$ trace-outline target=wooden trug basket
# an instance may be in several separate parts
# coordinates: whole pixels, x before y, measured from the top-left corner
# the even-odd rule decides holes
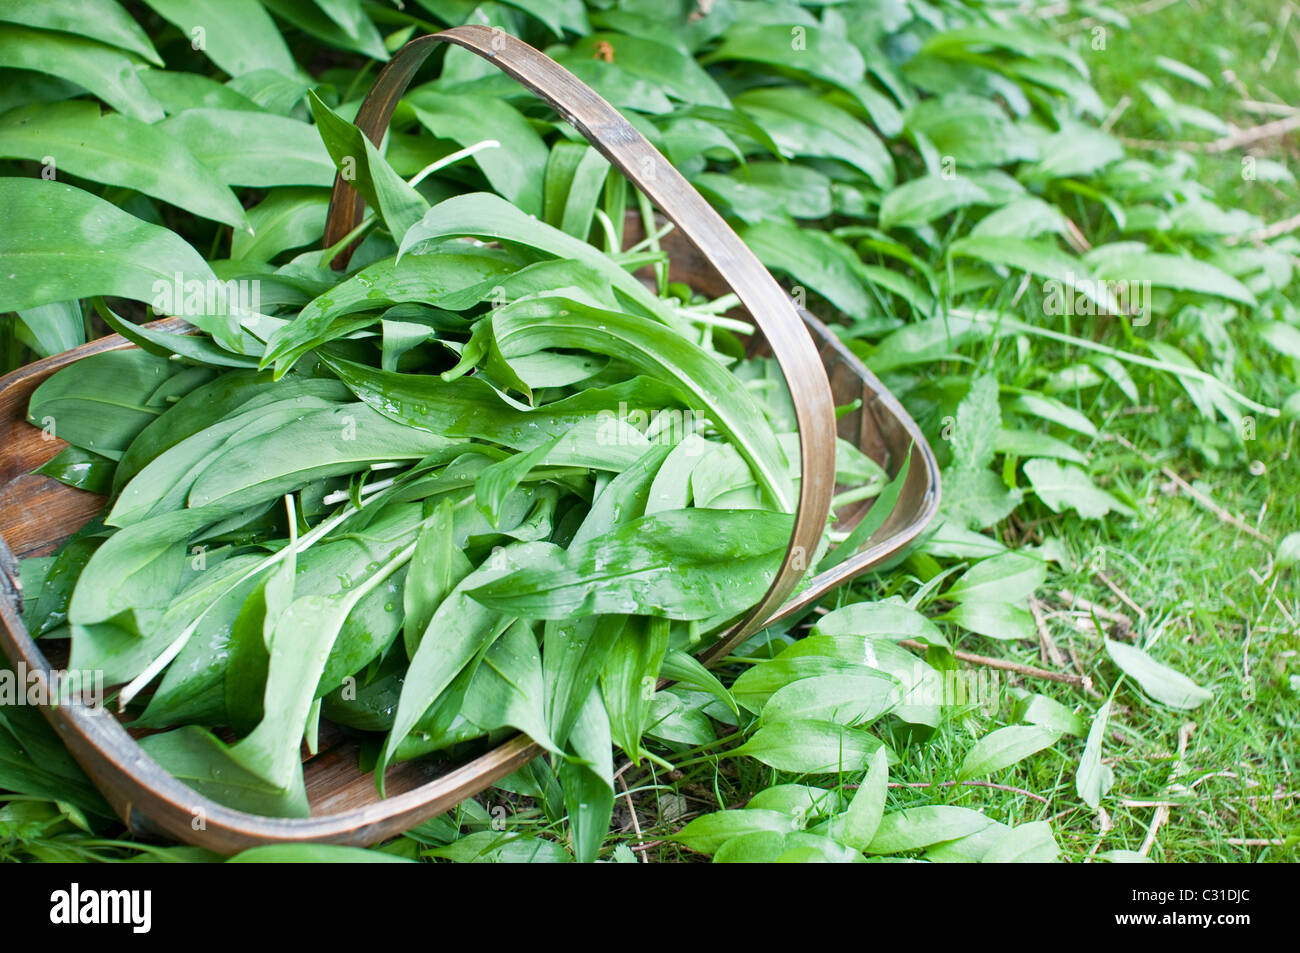
[[[877,379],[812,315],[799,311],[749,249],[689,184],[611,105],[548,57],[498,29],[469,25],[413,40],[387,64],[358,114],[357,125],[377,143],[411,78],[435,46],[446,41],[478,53],[543,98],[580,131],[678,227],[663,243],[671,258],[671,277],[713,296],[733,290],[759,329],[754,350],[775,356],[789,384],[800,434],[802,473],[796,521],[787,555],[767,593],[745,618],[701,657],[711,665],[752,633],[810,607],[827,592],[889,558],[918,535],[939,508],[939,477],[934,455],[913,421]],[[226,853],[269,843],[320,842],[364,846],[390,838],[482,791],[542,753],[525,735],[514,736],[481,755],[455,765],[426,758],[393,766],[386,773],[387,798],[378,798],[372,776],[359,771],[357,746],[323,724],[320,753],[304,764],[311,818],[268,818],[230,809],[195,792],[147,756],[124,727],[107,712],[75,703],[41,709],[70,752],[131,831],[163,836]],[[115,334],[24,367],[0,380],[0,644],[11,661],[48,680],[54,668],[23,625],[17,557],[45,555],[101,511],[105,500],[32,472],[66,446],[25,421],[32,391],[57,370],[88,356],[133,346]],[[834,489],[834,438],[837,433],[896,475],[910,449],[911,465],[901,494],[890,516],[858,553],[796,588],[825,525]],[[363,212],[360,196],[342,180],[336,180],[325,237],[326,248],[346,236]],[[871,505],[847,507],[836,526],[850,529]],[[170,318],[153,327],[181,332],[185,323]],[[833,409],[856,401],[862,405],[836,420]]]

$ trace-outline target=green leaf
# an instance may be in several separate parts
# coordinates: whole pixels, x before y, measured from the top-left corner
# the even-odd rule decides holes
[[[1098,808],[1102,797],[1106,795],[1113,784],[1114,776],[1112,768],[1102,762],[1102,751],[1111,704],[1109,700],[1095,714],[1088,732],[1085,748],[1076,772],[1076,790],[1080,798],[1094,811]]]
[[[1025,640],[1035,638],[1036,632],[1034,620],[1028,610],[1022,607],[999,602],[974,601],[960,603],[940,618],[954,623],[970,631],[992,638],[1003,640]]]
[[[806,156],[839,160],[857,168],[878,188],[887,189],[894,185],[895,170],[889,153],[871,129],[848,113],[805,88],[785,86],[748,90],[734,97],[733,106],[757,122],[776,142],[787,157]]]
[[[819,774],[863,771],[869,764],[875,752],[883,748],[882,742],[872,735],[829,722],[813,720],[798,720],[764,725],[743,745],[726,753],[728,757],[750,756],[777,770],[803,774]]]
[[[650,319],[596,308],[568,298],[556,296],[517,302],[495,310],[490,318],[496,342],[506,360],[548,348],[573,348],[607,354],[631,364],[638,371],[661,380],[673,387],[691,407],[704,411],[748,463],[777,506],[788,513],[793,507],[793,492],[780,449],[748,390],[707,352]]]
[[[1026,239],[1018,237],[995,237],[972,235],[953,241],[948,248],[948,256],[977,258],[991,265],[1013,268],[1048,278],[1085,297],[1095,304],[1101,313],[1115,314],[1121,311],[1105,283],[1088,274],[1085,264],[1068,255],[1046,241]]]
[[[70,445],[35,471],[53,478],[69,486],[89,492],[104,495],[110,493],[116,462],[87,450]]]
[[[925,847],[944,841],[952,840],[978,832],[993,823],[980,812],[960,807],[946,806],[922,806],[884,815],[872,841],[865,851],[870,854],[890,854]]]
[[[3,0],[0,4],[0,20],[45,30],[72,33],[139,54],[161,68],[164,64],[145,32],[116,0],[85,0],[71,7],[61,7],[51,4],[29,4],[21,0]]]
[[[979,562],[963,574],[961,578],[946,591],[945,597],[960,602],[988,602],[1019,603],[1035,592],[1044,582],[1046,575],[1046,565],[1043,560],[1025,552],[1008,552]]]
[[[315,128],[304,122],[271,114],[239,110],[203,108],[188,110],[166,119],[159,128],[182,143],[223,182],[229,185],[268,187],[291,185],[330,186],[335,178],[335,167]]]
[[[320,100],[314,90],[308,93],[311,109],[320,135],[334,162],[350,183],[382,218],[394,241],[399,243],[407,230],[422,218],[429,208],[428,202],[394,171],[359,127],[340,117]]]
[[[1254,307],[1258,304],[1256,298],[1245,285],[1208,262],[1170,254],[1148,253],[1105,256],[1106,246],[1102,246],[1089,255],[1089,260],[1097,277],[1110,281],[1150,282],[1154,286],[1214,295]]]
[[[399,256],[405,256],[422,243],[453,237],[470,237],[514,243],[540,251],[552,257],[576,261],[588,266],[632,302],[670,327],[681,327],[681,322],[673,311],[630,274],[617,266],[609,257],[592,246],[529,216],[499,196],[489,193],[472,193],[453,197],[431,208],[421,221],[407,232],[400,245]]]
[[[486,140],[496,140],[500,146],[477,151],[473,157],[495,191],[528,215],[541,216],[543,211],[543,187],[549,152],[543,140],[522,115],[507,103],[495,97],[439,93],[425,87],[410,94],[406,100],[423,126],[436,136],[454,141],[464,149]]]
[[[981,529],[999,522],[1012,512],[1022,501],[1023,493],[1018,489],[1008,489],[998,475],[988,470],[973,471],[951,471],[944,474],[941,513],[946,518],[969,529]]]
[[[662,512],[643,517],[581,545],[575,545],[553,566],[522,571],[512,577],[481,585],[469,594],[485,606],[531,618],[569,618],[596,613],[645,614],[679,619],[724,621],[754,604],[766,588],[789,539],[790,516],[767,512],[688,509]]]
[[[38,355],[44,357],[63,352],[85,343],[86,337],[85,321],[82,314],[80,303],[76,299],[33,307],[17,312],[17,317],[30,333],[32,340],[28,343]]]
[[[914,639],[930,645],[946,648],[950,645],[935,624],[920,613],[898,602],[887,601],[883,602],[859,602],[836,609],[817,620],[811,634],[834,636],[839,635],[878,636],[890,639]]]
[[[612,742],[609,719],[598,688],[593,687],[574,724],[570,743],[575,755],[586,763],[565,759],[557,767],[557,776],[563,788],[574,852],[578,862],[588,863],[595,861],[609,831],[614,799]]]
[[[330,194],[322,190],[287,188],[274,189],[260,202],[247,211],[247,220],[251,232],[237,230],[232,234],[231,256],[234,260],[248,262],[268,262],[284,251],[314,244],[323,236]]]
[[[868,724],[892,709],[902,698],[903,693],[895,679],[881,673],[866,670],[860,673],[817,675],[792,681],[772,693],[762,708],[762,720],[767,724],[811,719],[853,727]]]
[[[727,97],[713,79],[689,53],[648,38],[626,34],[597,33],[584,37],[574,45],[569,55],[577,59],[592,59],[601,43],[606,43],[613,48],[614,63],[620,68],[657,86],[671,97],[685,103],[725,108],[729,105]]]
[[[641,736],[650,727],[655,688],[661,663],[668,646],[670,624],[663,618],[636,618],[630,620],[620,637],[609,646],[600,675],[601,692],[608,712],[613,740],[638,765],[642,755]]]
[[[980,739],[971,749],[963,760],[958,776],[959,780],[964,780],[991,775],[1055,743],[1061,737],[1059,732],[1037,726],[1009,726],[994,731]]]
[[[1156,701],[1174,708],[1186,710],[1195,708],[1214,697],[1212,692],[1198,685],[1185,675],[1156,661],[1142,649],[1106,638],[1105,643],[1108,654],[1120,669],[1133,678],[1150,697]]]
[[[177,27],[194,49],[202,51],[216,66],[232,77],[254,70],[268,68],[291,76],[298,71],[290,52],[273,20],[258,0],[145,0],[146,4],[162,17]]]
[[[888,761],[885,749],[881,748],[873,755],[868,773],[862,781],[847,810],[831,822],[830,835],[837,841],[855,850],[866,850],[875,837],[882,821],[888,786]]]
[[[453,501],[448,498],[440,502],[418,538],[403,589],[404,609],[404,641],[408,658],[414,657],[422,637],[439,606],[472,569],[468,560],[454,544]]]
[[[1032,694],[1016,705],[1017,716],[1021,721],[1059,732],[1081,737],[1086,733],[1084,720],[1068,707],[1047,696],[1040,694]]]
[[[275,364],[277,378],[282,377],[302,355],[330,341],[381,320],[378,314],[360,319],[356,325],[338,320],[356,313],[400,303],[442,304],[455,295],[465,295],[475,301],[481,296],[477,293],[504,279],[510,267],[497,256],[447,248],[435,254],[408,256],[399,262],[391,258],[382,259],[320,294],[303,308],[295,319],[277,329],[270,337],[261,363],[263,367]]]
[[[731,839],[757,832],[787,833],[796,830],[796,821],[787,813],[772,810],[746,809],[719,811],[693,819],[680,831],[669,838],[686,846],[699,853],[714,854]]]
[[[1025,462],[1024,469],[1036,494],[1054,512],[1061,512],[1065,509],[1075,509],[1084,519],[1100,519],[1112,510],[1124,516],[1136,516],[1133,510],[1096,486],[1081,468],[1047,459],[1034,459]]]
[[[886,230],[896,227],[913,227],[923,225],[957,209],[973,205],[986,204],[991,202],[988,193],[966,177],[930,174],[908,181],[886,194],[880,206],[879,219],[880,228]]]
[[[990,373],[975,377],[968,393],[958,406],[952,437],[953,468],[957,470],[983,471],[991,464],[994,453],[994,444],[1001,420],[996,377]]]
[[[185,281],[216,281],[203,257],[174,232],[145,222],[88,193],[54,181],[4,178],[0,180],[0,206],[6,210],[7,226],[0,234],[0,257],[9,262],[10,271],[0,275],[0,311],[18,311],[54,302],[97,295],[114,295],[144,302],[154,302],[161,291],[172,289],[179,273]],[[185,313],[185,318],[233,349],[237,340],[237,324],[230,315]],[[57,229],[48,227],[53,220],[60,223]]]
[[[766,221],[739,230],[739,235],[767,267],[787,274],[796,282],[814,290],[852,318],[864,318],[873,309],[873,303],[858,275],[859,264],[857,258],[849,247],[828,233],[775,221]]]
[[[261,501],[274,499],[313,480],[356,472],[374,463],[405,460],[414,462],[427,454],[455,445],[451,440],[401,426],[370,409],[365,403],[355,403],[314,411],[287,422],[279,428],[234,445],[201,472],[189,492],[188,503],[191,507],[218,506],[246,507]]]
[[[152,124],[163,118],[163,109],[141,82],[138,58],[119,49],[72,34],[61,34],[0,24],[0,62],[9,68],[24,69],[53,75],[87,89],[112,107],[133,118]]]
[[[53,375],[36,388],[28,402],[28,421],[77,447],[114,459],[121,455],[136,435],[160,415],[163,409],[154,397],[178,369],[174,363],[140,351],[124,351],[91,355],[78,362],[75,367]]]
[[[404,681],[392,728],[379,755],[375,772],[376,782],[382,794],[384,770],[402,742],[443,692],[480,651],[492,643],[514,620],[512,616],[501,614],[468,597],[469,591],[499,577],[507,577],[531,564],[551,562],[558,553],[550,544],[524,543],[503,548],[490,560],[463,578],[438,607],[421,637]]]
[[[995,841],[981,859],[982,863],[1053,863],[1058,860],[1060,851],[1053,835],[1050,823],[1046,821],[1035,821],[1018,826],[1007,832]]]
[[[160,129],[127,116],[112,113],[101,115],[97,104],[79,99],[60,103],[49,103],[13,110],[0,117],[0,156],[38,161],[48,155],[56,156],[60,170],[97,182],[131,188],[198,215],[233,226],[246,227],[243,209],[233,192],[182,145]]]

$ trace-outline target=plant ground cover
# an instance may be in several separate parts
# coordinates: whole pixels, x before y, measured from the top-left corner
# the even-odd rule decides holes
[[[1259,307],[1217,313],[1204,299],[1177,309],[1163,301],[1146,327],[1107,326],[1094,336],[1085,316],[1065,325],[1072,334],[1136,352],[1143,341],[1173,341],[1198,363],[1263,406],[1287,408],[1281,417],[1216,415],[1216,402],[1166,373],[1129,366],[1129,395],[1115,379],[1079,384],[1080,346],[1036,337],[976,340],[917,374],[907,366],[887,377],[947,461],[969,451],[960,407],[977,377],[997,381],[1007,416],[1025,396],[1049,393],[1082,416],[1051,430],[1085,461],[1088,482],[1069,486],[1051,507],[1043,493],[991,523],[990,539],[1046,558],[1048,569],[1033,597],[1038,615],[1026,640],[993,640],[949,621],[943,624],[956,649],[1089,679],[1091,690],[1001,670],[996,707],[952,706],[932,733],[893,727],[886,732],[900,760],[890,767],[886,812],[930,806],[966,807],[1011,827],[1046,821],[1064,859],[1149,857],[1158,861],[1287,860],[1296,857],[1300,604],[1284,538],[1300,526],[1294,441],[1296,351],[1274,326],[1296,324],[1289,278]],[[1300,99],[1300,23],[1266,2],[1219,6],[1188,2],[1030,11],[1035,29],[1080,51],[1108,113],[1103,121],[1133,155],[1180,168],[1173,211],[1186,206],[1186,183],[1202,182],[1218,210],[1243,210],[1259,220],[1188,229],[1153,212],[1147,236],[1151,248],[1216,256],[1228,241],[1288,219],[1300,206],[1294,132],[1204,149],[1262,123],[1285,118]],[[656,748],[657,759],[634,766],[619,758],[619,796],[604,855],[615,860],[697,860],[701,855],[674,838],[690,823],[720,809],[742,808],[777,785],[804,782],[850,794],[863,779],[861,769],[808,778],[727,754],[744,739],[723,727],[717,742]],[[505,856],[553,858],[566,837],[562,811],[534,796],[536,780],[523,777],[383,848],[407,856],[420,844],[447,858],[470,859],[485,845],[500,841],[494,821],[506,816],[508,834],[539,835]],[[127,858],[140,849],[75,829],[81,817],[39,797],[8,802],[6,853],[15,859]],[[836,596],[824,610],[900,597],[929,617],[951,613],[944,571],[960,571],[978,557],[953,545],[945,552],[920,550]],[[980,739],[1025,721],[1011,687],[1055,699],[1079,719],[1046,749],[973,776],[962,771]],[[1119,671],[1101,633],[1116,643],[1137,645],[1213,694],[1191,711],[1160,704]],[[1001,308],[1029,323],[1047,324],[1039,286],[1012,275],[948,298],[954,309]],[[1125,239],[1106,207],[1079,191],[1050,193],[1093,247]],[[1080,794],[1076,776],[1090,749],[1114,780],[1095,809]],[[1069,498],[1100,488],[1133,515],[1085,519]],[[1003,485],[1029,491],[1016,454],[999,450]],[[1084,740],[1095,713],[1112,699],[1099,750]],[[860,320],[862,352],[870,362],[884,335]],[[969,231],[960,211],[949,235],[925,240],[939,250]],[[728,684],[765,652],[751,644],[752,655],[723,669]],[[1294,266],[1297,247],[1279,230],[1268,239]],[[775,647],[805,633],[814,618],[789,633],[773,633]],[[768,264],[801,279],[799,267],[768,255]],[[952,260],[934,250],[932,266],[952,268]],[[8,342],[13,364],[22,350],[16,336]]]

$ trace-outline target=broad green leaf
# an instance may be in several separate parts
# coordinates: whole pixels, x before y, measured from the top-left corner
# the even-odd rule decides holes
[[[475,152],[474,159],[495,191],[528,215],[541,216],[543,211],[542,192],[549,151],[538,134],[520,113],[503,100],[484,96],[442,94],[426,88],[412,93],[406,100],[422,125],[436,136],[454,141],[464,149],[484,140],[496,140],[500,146]]]
[[[1020,825],[1005,833],[993,843],[981,859],[982,863],[1053,863],[1058,860],[1060,851],[1052,832],[1051,825],[1046,821],[1036,821]]]
[[[821,817],[838,810],[841,799],[839,794],[828,789],[801,784],[781,784],[759,790],[745,805],[745,809],[775,810],[791,815],[799,823],[809,818]]]
[[[91,355],[78,362],[75,370],[53,375],[36,388],[28,402],[28,422],[74,445],[116,460],[139,432],[162,414],[163,408],[154,396],[178,369],[174,363],[140,351],[125,351]]]
[[[251,232],[236,229],[232,236],[231,257],[236,260],[251,262],[268,262],[284,251],[314,244],[323,236],[330,193],[320,190],[285,187],[272,190],[267,197],[247,211],[247,221]]]
[[[71,300],[33,307],[16,312],[18,319],[25,326],[31,337],[28,345],[40,356],[44,357],[63,352],[85,343],[86,337],[85,321],[78,301]]]
[[[991,464],[994,453],[994,444],[1001,419],[996,376],[984,373],[973,380],[969,391],[958,406],[952,437],[953,467],[958,470],[983,470]]]
[[[973,834],[994,823],[978,811],[952,806],[921,806],[884,815],[872,841],[866,849],[868,854],[890,854],[921,848]]]
[[[383,220],[395,242],[400,242],[406,231],[428,211],[428,202],[394,171],[359,127],[337,116],[312,90],[308,93],[311,110],[319,133],[335,164]]]
[[[713,79],[690,54],[652,39],[626,34],[597,33],[585,37],[575,44],[570,55],[576,58],[591,59],[602,42],[607,44],[613,49],[613,61],[620,68],[661,88],[667,95],[684,103],[726,108],[729,104],[726,96]]]
[[[1036,494],[1054,512],[1060,512],[1065,509],[1075,509],[1084,519],[1099,519],[1112,511],[1127,516],[1136,515],[1132,509],[1096,486],[1083,470],[1078,467],[1046,459],[1033,459],[1024,463],[1024,469]]]
[[[188,110],[166,119],[159,128],[182,143],[223,182],[229,185],[267,187],[291,185],[330,186],[335,178],[335,167],[315,128],[304,122],[276,115],[239,110],[202,108]]]
[[[775,769],[800,774],[819,774],[863,771],[868,765],[874,753],[883,748],[882,742],[871,734],[828,722],[813,720],[798,720],[767,725],[761,728],[743,745],[726,753],[729,757],[750,756]]]
[[[877,603],[859,602],[834,610],[816,621],[811,634],[836,635],[878,636],[890,639],[912,639],[947,649],[948,643],[936,625],[924,616],[902,604],[887,601]]]
[[[579,862],[595,862],[609,830],[614,800],[612,740],[609,719],[598,688],[592,687],[573,727],[570,747],[585,763],[565,759],[557,767],[557,776],[563,788],[575,856]]]
[[[829,835],[839,842],[855,850],[866,850],[874,839],[882,821],[888,786],[888,759],[885,749],[881,748],[872,757],[868,772],[845,812],[832,821]]]
[[[857,258],[849,247],[828,233],[774,221],[766,221],[741,229],[739,235],[767,267],[788,274],[798,285],[805,285],[820,294],[852,318],[864,318],[873,308],[872,302],[858,274]]]
[[[1022,607],[1001,602],[981,601],[973,601],[960,603],[940,618],[987,637],[1003,640],[1020,640],[1033,639],[1036,635],[1035,623],[1029,611]]]
[[[142,67],[137,57],[121,50],[80,36],[35,30],[0,23],[0,62],[9,68],[24,69],[53,75],[87,89],[112,107],[133,118],[150,123],[163,119],[162,107],[147,90],[141,80],[139,71]]]
[[[153,303],[161,293],[173,288],[179,274],[184,281],[215,282],[209,266],[192,247],[172,231],[147,223],[82,190],[53,181],[21,178],[0,180],[0,206],[6,210],[7,226],[0,234],[0,257],[8,261],[10,270],[0,276],[0,310],[20,311],[43,304],[98,295],[112,295]],[[187,307],[184,317],[231,348],[237,340],[236,323],[230,315],[193,313]],[[56,230],[48,226],[53,220],[61,224]]]
[[[1212,692],[1198,685],[1185,675],[1156,661],[1146,652],[1139,648],[1106,638],[1105,643],[1108,654],[1120,669],[1133,678],[1150,697],[1156,701],[1174,708],[1187,710],[1195,708],[1214,697]]]
[[[97,182],[134,189],[201,216],[233,226],[246,227],[243,209],[232,191],[182,145],[155,126],[114,112],[102,115],[96,103],[78,100],[14,109],[0,117],[0,155],[38,162],[46,155],[56,156],[61,170]]]
[[[161,68],[164,64],[145,32],[116,0],[85,0],[73,6],[25,2],[21,0],[0,0],[0,20],[43,30],[72,33],[139,54]]]
[[[1016,705],[1017,716],[1021,721],[1059,732],[1081,737],[1086,734],[1086,725],[1083,719],[1068,707],[1047,696],[1040,694],[1032,694]]]
[[[621,635],[607,650],[600,676],[601,693],[608,711],[613,740],[638,765],[642,756],[641,737],[651,724],[652,704],[661,663],[669,642],[669,621],[662,618],[632,618]]]
[[[679,832],[671,836],[672,840],[682,843],[694,851],[706,854],[715,854],[728,840],[756,832],[770,832],[783,833],[797,830],[797,824],[792,816],[779,810],[747,809],[719,811],[693,819]]]
[[[1060,251],[1048,241],[1009,237],[993,237],[972,235],[953,241],[948,248],[948,254],[953,257],[967,257],[979,259],[991,265],[1013,268],[1046,278],[1086,298],[1096,306],[1100,313],[1116,314],[1122,310],[1105,284],[1089,274],[1086,264]]]
[[[808,719],[834,723],[850,727],[868,724],[892,709],[901,699],[903,693],[895,679],[867,669],[859,674],[827,674],[798,679],[776,690],[762,707],[762,722],[769,724]]]
[[[749,116],[769,133],[787,157],[806,156],[839,160],[857,168],[879,189],[891,188],[895,180],[895,170],[889,153],[873,132],[850,114],[805,88],[787,86],[747,90],[733,98],[734,107]]]
[[[1062,233],[1065,227],[1065,218],[1058,208],[1037,197],[1024,197],[1013,201],[982,218],[971,231],[971,235],[1031,239],[1047,233]]]
[[[998,475],[988,470],[974,471],[955,471],[944,474],[941,514],[953,522],[969,529],[981,529],[999,522],[1014,510],[1021,502],[1023,495],[1019,489],[1009,490]]]
[[[631,364],[636,370],[669,383],[693,407],[703,411],[745,459],[777,506],[788,512],[793,506],[793,488],[781,462],[782,455],[747,389],[706,352],[650,319],[599,309],[568,298],[555,296],[517,302],[494,311],[491,320],[496,343],[507,360],[548,348],[573,348],[607,354]]]
[[[1253,307],[1257,304],[1255,296],[1239,281],[1207,262],[1177,255],[1157,253],[1126,254],[1122,256],[1104,256],[1105,245],[1088,257],[1097,277],[1114,282],[1148,282],[1153,286],[1215,295]]]
[[[1010,409],[1018,412],[1030,414],[1057,424],[1089,437],[1095,438],[1099,435],[1097,428],[1085,415],[1053,398],[1039,394],[1021,394],[1010,404]]]
[[[958,776],[962,780],[991,775],[1055,743],[1061,737],[1059,732],[1037,726],[1009,726],[994,731],[980,739],[971,749],[963,760]]]
[[[444,238],[469,236],[518,244],[535,249],[553,257],[574,260],[587,265],[630,300],[670,327],[680,327],[681,322],[673,312],[630,274],[614,264],[609,257],[590,245],[529,216],[499,196],[489,193],[471,193],[448,199],[431,208],[422,220],[408,231],[401,243],[399,255],[405,256],[422,243]]]
[[[486,732],[509,726],[524,732],[534,741],[553,752],[558,749],[550,737],[546,721],[543,676],[537,640],[526,621],[515,621],[486,650],[462,705],[463,715]]]
[[[1009,552],[980,562],[964,573],[945,593],[945,597],[960,602],[990,602],[1019,603],[1031,595],[1042,585],[1046,575],[1046,564],[1039,558],[1024,552]]]
[[[324,42],[325,46],[351,50],[381,61],[388,59],[388,51],[377,29],[354,0],[262,0],[263,4],[273,13],[314,37]]]
[[[275,23],[258,0],[144,0],[148,6],[179,29],[193,48],[202,52],[220,69],[232,77],[254,70],[268,68],[290,76],[297,72],[297,67]]]
[[[390,258],[380,260],[314,298],[293,320],[277,329],[270,337],[262,361],[263,368],[275,364],[277,378],[282,377],[303,354],[363,326],[381,321],[379,314],[361,319],[354,325],[338,320],[357,313],[406,302],[439,305],[445,303],[449,297],[464,293],[476,301],[480,295],[475,290],[504,280],[510,267],[497,256],[447,248],[432,254],[407,256],[400,261]]]
[[[723,621],[751,606],[763,593],[789,539],[790,516],[767,512],[690,509],[660,512],[636,520],[570,550],[552,566],[521,571],[509,579],[500,579],[472,589],[471,596],[485,606],[531,618],[569,618],[596,613],[645,614],[681,619]]]
[[[375,776],[382,794],[384,770],[402,742],[447,687],[481,650],[492,643],[513,621],[513,617],[493,611],[469,597],[468,592],[495,578],[507,576],[529,565],[553,561],[559,553],[549,544],[525,543],[504,548],[491,559],[462,579],[438,607],[421,637],[404,682],[393,725],[378,759]]]
[[[882,201],[879,214],[879,227],[886,230],[896,227],[913,227],[923,225],[960,208],[989,203],[989,194],[965,176],[948,176],[931,174],[908,181],[889,192]]]
[[[1098,808],[1102,797],[1106,795],[1113,784],[1114,776],[1112,768],[1102,762],[1102,751],[1111,704],[1109,699],[1095,714],[1088,732],[1085,748],[1076,771],[1076,790],[1080,798],[1094,811]]]

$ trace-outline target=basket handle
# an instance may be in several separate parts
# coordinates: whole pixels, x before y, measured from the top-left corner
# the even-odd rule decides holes
[[[712,265],[739,298],[765,336],[790,388],[798,428],[801,457],[801,485],[791,540],[777,574],[762,599],[708,654],[716,659],[760,628],[785,602],[809,566],[826,525],[834,487],[836,427],[832,395],[821,360],[795,306],[751,250],[675,168],[606,100],[545,54],[498,28],[469,24],[409,41],[384,68],[358,111],[355,124],[377,145],[383,137],[394,109],[414,75],[437,45],[450,42],[485,58],[547,102],[647,196]],[[333,247],[361,221],[364,198],[340,176],[336,176],[326,226],[325,247]],[[352,249],[345,249],[334,261],[335,268],[345,267]]]

